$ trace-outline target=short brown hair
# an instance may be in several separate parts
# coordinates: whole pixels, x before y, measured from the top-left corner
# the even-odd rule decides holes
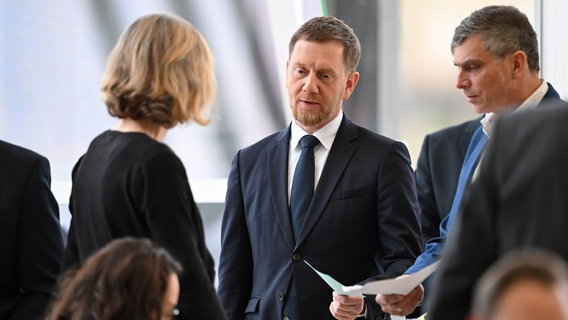
[[[352,28],[339,19],[334,17],[326,16],[312,18],[303,24],[292,36],[289,43],[289,55],[291,55],[298,40],[303,40],[317,42],[323,42],[333,40],[340,41],[344,47],[344,62],[348,71],[353,71],[357,68],[361,55],[361,46],[359,41]]]
[[[107,64],[102,83],[103,99],[110,115],[120,118],[130,118],[136,120],[146,118],[168,128],[191,121],[204,125],[210,121],[203,113],[205,108],[211,104],[215,95],[214,61],[207,43],[200,33],[187,21],[177,16],[166,14],[152,14],[138,19],[127,28],[108,57]]]

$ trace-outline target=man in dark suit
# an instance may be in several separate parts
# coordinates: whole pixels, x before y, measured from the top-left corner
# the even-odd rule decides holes
[[[348,99],[357,84],[359,73],[355,70],[360,56],[360,44],[352,29],[334,17],[316,17],[307,22],[291,37],[287,67],[286,84],[294,120],[289,127],[239,151],[234,159],[229,177],[222,231],[222,246],[219,269],[219,295],[230,319],[294,320],[303,319],[353,319],[360,316],[369,319],[383,318],[373,298],[342,296],[335,293],[304,261],[346,285],[352,285],[382,274],[389,277],[401,275],[421,251],[421,238],[414,178],[407,149],[403,144],[370,131],[351,122],[341,111],[342,102]],[[302,223],[298,226],[293,214],[296,164],[303,158],[297,142],[306,135],[316,137],[314,179],[308,189],[313,192],[313,198]]]
[[[474,107],[474,111],[486,115],[481,119],[477,119],[433,133],[425,138],[419,158],[416,175],[418,197],[421,209],[420,213],[425,246],[425,250],[406,273],[413,273],[438,260],[447,236],[461,203],[461,197],[465,188],[474,176],[475,168],[483,153],[484,145],[490,135],[493,122],[501,113],[536,108],[541,109],[548,104],[561,101],[558,94],[550,84],[539,78],[539,61],[537,37],[527,16],[512,6],[488,6],[474,12],[463,20],[456,29],[452,40],[451,47],[454,58],[454,64],[458,67],[457,88],[462,89],[467,99]],[[377,301],[385,311],[402,315],[412,312],[425,295],[422,287],[418,287],[407,295],[377,295]],[[469,158],[469,167],[464,163],[469,149],[473,156]],[[463,175],[461,185],[459,175]]]
[[[568,261],[568,242],[566,236],[566,227],[568,223],[568,198],[566,192],[568,188],[568,153],[565,148],[568,143],[568,108],[565,102],[558,107],[515,113],[505,116],[498,120],[487,151],[479,169],[479,177],[469,187],[455,225],[450,235],[442,263],[434,279],[429,316],[437,320],[462,319],[469,311],[474,284],[483,272],[502,255],[512,250],[528,247],[539,247],[553,251]]]
[[[26,319],[40,319],[44,313],[59,274],[63,255],[63,238],[60,230],[58,205],[50,189],[51,180],[49,162],[45,157],[21,147],[0,141],[0,251],[2,255],[0,266],[0,319],[7,320]]]

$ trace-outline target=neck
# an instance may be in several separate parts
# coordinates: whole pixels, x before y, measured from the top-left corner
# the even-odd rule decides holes
[[[538,74],[534,73],[531,73],[526,80],[527,81],[523,81],[521,85],[520,90],[519,100],[517,105],[520,105],[522,103],[530,96],[535,92],[542,83],[543,80],[539,78]]]
[[[161,125],[155,123],[148,119],[141,119],[137,120],[126,118],[121,120],[111,129],[120,132],[136,132],[143,133],[147,135],[151,138],[159,142],[163,142],[168,129]]]

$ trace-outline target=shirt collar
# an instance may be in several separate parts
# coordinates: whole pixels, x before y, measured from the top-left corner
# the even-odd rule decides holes
[[[541,79],[541,83],[539,87],[518,107],[515,111],[535,108],[542,100],[548,90],[548,86],[547,82]]]
[[[341,123],[343,116],[343,112],[339,112],[339,114],[329,123],[314,133],[313,134],[320,142],[322,146],[328,150],[330,150],[336,135]],[[310,134],[306,132],[293,120],[291,126],[291,139],[290,144],[293,148],[297,147],[301,138],[305,135]]]

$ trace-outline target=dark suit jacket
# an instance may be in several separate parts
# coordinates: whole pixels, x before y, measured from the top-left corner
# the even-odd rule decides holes
[[[435,278],[429,313],[432,320],[461,319],[469,312],[473,286],[481,274],[501,255],[516,248],[533,246],[542,247],[552,250],[568,261],[568,238],[565,233],[568,222],[568,153],[566,149],[568,142],[568,106],[564,103],[562,107],[525,111],[503,116],[497,123],[485,156],[481,163],[478,178],[468,189],[454,227],[450,233],[443,260]]]
[[[480,126],[481,117],[461,124],[443,129],[426,136],[423,142],[417,164],[416,175],[417,191],[424,242],[440,235],[439,226],[442,220],[447,216],[450,211],[457,185],[462,164],[474,131]]]
[[[50,169],[48,159],[29,150],[4,142],[0,140],[0,250],[2,262],[0,262],[0,319],[6,320],[25,319],[38,319],[44,312],[53,290],[60,270],[63,251],[63,238],[60,230],[58,205],[50,190]]]
[[[286,290],[293,274],[297,291],[300,319],[332,319],[329,309],[333,290],[302,261],[307,261],[320,271],[329,275],[345,285],[352,285],[383,273],[389,276],[399,275],[410,266],[421,250],[421,236],[417,213],[417,204],[414,178],[407,149],[403,144],[379,135],[356,125],[344,116],[321,176],[297,244],[294,244],[288,206],[288,156],[290,128],[272,135],[249,147],[238,152],[234,159],[229,177],[226,204],[222,227],[222,247],[219,269],[219,295],[230,319],[244,319],[281,320]],[[367,299],[370,320],[382,316],[372,296]]]

